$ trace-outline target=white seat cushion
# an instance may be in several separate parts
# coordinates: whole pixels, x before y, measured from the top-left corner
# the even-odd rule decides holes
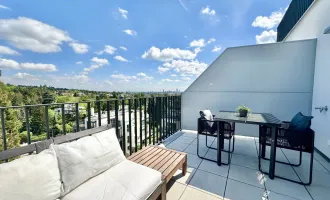
[[[73,142],[58,145],[54,145],[54,148],[58,157],[59,167],[64,188],[62,192],[61,196],[63,196],[83,183],[89,179],[107,170],[121,162],[127,159],[124,156],[115,133],[114,129],[109,129],[109,130],[98,133],[92,136],[85,137]]]
[[[28,155],[8,163],[0,164],[0,200],[52,200],[56,199],[60,197],[61,187],[60,175],[56,155],[54,150],[51,144],[49,149],[45,150],[38,154],[34,155]]]
[[[155,190],[159,186],[161,182],[161,173],[157,171],[141,165],[135,163],[128,160],[126,160],[112,168],[93,178],[81,185],[77,188],[62,198],[62,200],[130,200],[143,200],[148,198]]]

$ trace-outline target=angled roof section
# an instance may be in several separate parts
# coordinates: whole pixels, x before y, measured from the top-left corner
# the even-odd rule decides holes
[[[301,18],[315,0],[292,0],[292,1],[287,10],[282,20],[278,26],[277,29],[277,42],[279,42],[283,41],[290,32]]]

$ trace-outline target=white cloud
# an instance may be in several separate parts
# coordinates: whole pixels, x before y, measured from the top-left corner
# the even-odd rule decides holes
[[[142,72],[141,72],[137,74],[138,80],[143,80],[147,81],[153,79],[153,77],[149,76],[146,74]]]
[[[22,50],[30,50],[34,52],[43,53],[57,52],[61,51],[60,45],[66,42],[72,42],[72,40],[68,33],[55,27],[33,19],[24,17],[19,17],[16,19],[0,19],[0,39],[5,40],[10,44],[15,47]]]
[[[95,70],[96,69],[100,68],[101,66],[96,64],[92,64],[89,68],[84,68],[84,72],[91,72]]]
[[[26,73],[24,73],[18,72],[20,73],[16,73],[14,76],[15,78],[24,79],[35,80],[39,80],[39,77],[37,76]]]
[[[282,10],[281,8],[281,10],[274,12],[272,12],[270,16],[257,16],[253,22],[252,25],[254,27],[258,27],[267,29],[271,29],[277,26],[281,21],[284,15],[286,10]]]
[[[136,80],[137,78],[137,76],[130,76],[122,74],[112,74],[111,77],[115,79],[118,79],[122,81],[129,82],[133,80]]]
[[[129,17],[127,17],[128,11],[123,9],[119,7],[118,10],[118,11],[122,16],[125,20],[126,19]]]
[[[105,53],[110,54],[108,55],[113,55],[116,51],[118,49],[110,45],[105,45],[103,50],[99,51],[100,52],[95,52],[96,54],[101,55]]]
[[[137,74],[137,76],[146,77],[147,75],[145,73],[141,72]]]
[[[15,69],[20,69],[19,63],[13,60],[0,58],[0,68]]]
[[[200,62],[196,60],[191,61],[179,60],[172,60],[174,61],[164,63],[163,66],[163,67],[167,68],[172,69],[176,72],[191,75],[198,75],[202,73],[207,67],[207,64]]]
[[[76,75],[72,77],[72,80],[77,80],[81,82],[88,82],[89,78],[88,76],[84,75]]]
[[[128,60],[121,56],[118,55],[113,58],[119,61],[126,62],[130,62]]]
[[[204,7],[206,8],[203,7],[200,12],[202,15],[208,15],[213,16],[217,13],[216,12],[215,10],[211,10],[209,7],[210,6]]]
[[[114,85],[113,84],[111,81],[107,80],[104,81],[104,82],[110,85]]]
[[[190,43],[190,47],[204,47],[205,45],[205,40],[204,39],[200,39],[198,40],[194,40],[191,42]]]
[[[79,65],[84,63],[81,61],[77,61],[76,64]]]
[[[134,36],[138,35],[137,34],[137,32],[133,30],[127,29],[122,31],[129,35]]]
[[[160,74],[161,74],[166,72],[170,70],[169,68],[161,67],[159,65],[158,70]]]
[[[91,60],[92,63],[100,66],[107,65],[109,64],[109,61],[106,59],[99,58],[97,57],[93,57]]]
[[[19,63],[13,60],[8,59],[4,59],[0,58],[0,68],[11,69],[17,69],[34,70],[52,72],[57,71],[56,66],[52,64],[31,63]]]
[[[129,50],[124,46],[120,46],[119,48],[125,51]]]
[[[0,9],[12,10],[10,8],[3,5],[0,5]]]
[[[141,56],[144,59],[151,59],[159,61],[170,61],[174,59],[185,59],[189,60],[194,59],[197,55],[198,54],[189,50],[182,50],[178,48],[174,49],[175,48],[168,48],[161,50],[158,48],[153,46],[146,52]]]
[[[178,76],[176,74],[172,74],[169,76],[176,77]],[[167,67],[167,69],[168,69],[168,68]]]
[[[182,77],[181,80],[186,81],[190,81],[192,79],[189,77]]]
[[[216,41],[216,39],[214,38],[210,38],[207,42],[207,44],[210,44]]]
[[[21,69],[31,70],[35,70],[51,72],[57,71],[56,66],[52,64],[48,64],[34,63],[21,63],[20,66]]]
[[[276,42],[277,34],[278,33],[273,30],[269,30],[271,31],[263,31],[260,35],[256,35],[256,42],[257,44],[272,43]]]
[[[214,49],[213,47],[212,52],[218,52],[222,49],[220,45],[216,45],[218,46],[214,46]]]
[[[71,46],[75,53],[82,54],[87,53],[88,51],[88,47],[89,49],[88,45],[84,44],[81,44],[76,42],[73,42],[69,43],[69,46]]]
[[[169,79],[162,79],[161,82],[173,82],[175,80]]]
[[[19,52],[16,51],[8,47],[4,46],[1,46],[0,44],[0,54],[9,55],[20,55]]]

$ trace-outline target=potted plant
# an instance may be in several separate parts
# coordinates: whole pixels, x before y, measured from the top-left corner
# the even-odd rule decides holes
[[[242,106],[237,107],[237,109],[236,109],[239,114],[239,117],[247,117],[247,114],[250,113],[251,113],[251,109],[244,105],[240,105]]]

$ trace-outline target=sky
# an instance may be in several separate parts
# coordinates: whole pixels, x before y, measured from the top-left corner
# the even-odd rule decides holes
[[[7,83],[23,85],[45,85],[63,88],[84,89],[102,91],[136,91],[141,92],[150,91],[177,90],[184,91],[226,48],[276,42],[276,29],[284,14],[291,0],[138,0],[98,0],[94,1],[88,0],[0,0],[0,69],[2,73],[0,80]]]

